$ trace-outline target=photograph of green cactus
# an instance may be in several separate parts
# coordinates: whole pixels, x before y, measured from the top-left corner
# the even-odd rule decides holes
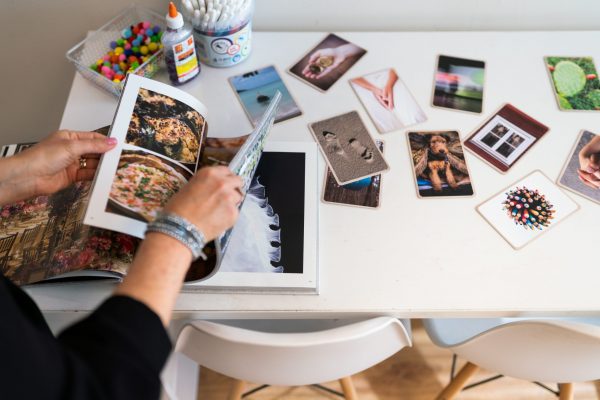
[[[564,111],[581,110],[600,110],[600,83],[594,63],[591,57],[545,57],[545,63],[553,85],[559,108]]]

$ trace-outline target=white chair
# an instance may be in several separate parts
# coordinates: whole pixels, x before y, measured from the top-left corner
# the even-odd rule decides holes
[[[573,382],[589,381],[600,378],[600,318],[555,318],[541,319],[500,318],[496,319],[430,319],[423,322],[429,336],[436,345],[449,349],[468,362],[443,390],[436,399],[452,400],[463,389],[470,378],[478,371],[479,367],[504,375],[535,382],[551,382],[559,384],[559,391],[554,393],[559,395],[561,400],[573,399]],[[539,384],[550,390],[547,386]]]
[[[294,386],[311,385],[339,379],[345,399],[357,399],[351,375],[367,369],[391,356],[406,346],[411,346],[410,322],[388,317],[378,317],[372,319],[355,322],[340,320],[252,320],[211,322],[207,321],[195,321],[187,325],[181,330],[174,349],[175,353],[181,353],[199,365],[236,379],[228,399],[242,399],[246,381],[263,384],[259,389],[271,385]],[[181,392],[191,397],[197,392],[189,389],[189,384],[195,386],[198,382],[191,377],[187,385],[181,378],[173,379],[178,387],[165,387],[165,391],[172,400],[182,400]],[[317,385],[322,389],[336,393],[330,389]]]

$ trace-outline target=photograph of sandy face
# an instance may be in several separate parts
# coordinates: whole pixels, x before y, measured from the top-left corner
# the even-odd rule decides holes
[[[362,207],[375,208],[379,207],[380,202],[381,182],[381,174],[362,179],[345,185],[339,185],[336,181],[330,169],[327,167],[323,197],[324,202]],[[380,151],[383,153],[384,147],[384,143],[380,140],[375,140]]]
[[[390,68],[350,80],[351,85],[367,111],[379,133],[385,133],[423,122],[427,119],[424,113],[404,83],[398,76],[395,70]]]
[[[481,113],[483,106],[484,76],[484,72],[485,62],[441,55],[438,59],[433,100],[433,105],[439,107],[477,113]]]
[[[330,34],[318,44],[306,55],[289,70],[291,74],[322,91],[326,91],[344,75],[360,58],[366,54],[366,50],[333,34]]]
[[[418,195],[422,197],[469,196],[474,194],[469,173],[464,156],[464,151],[457,131],[430,131],[428,132],[409,132],[408,137]]]
[[[126,143],[156,152],[184,164],[190,169],[194,170],[198,160],[205,126],[205,120],[198,112],[180,101],[164,95],[159,94],[147,89],[140,89],[126,136]]]
[[[388,169],[388,165],[364,125],[357,112],[352,112],[317,122],[310,125],[311,131],[339,184],[344,184],[377,174]]]

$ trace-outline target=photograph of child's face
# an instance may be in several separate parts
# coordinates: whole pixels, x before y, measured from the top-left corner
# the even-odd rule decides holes
[[[334,34],[330,34],[324,39],[297,63],[289,69],[290,73],[307,83],[325,92],[335,83],[367,52],[358,46],[345,40]]]

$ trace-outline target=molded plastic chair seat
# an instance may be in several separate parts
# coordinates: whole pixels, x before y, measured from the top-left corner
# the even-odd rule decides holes
[[[455,346],[472,338],[490,329],[509,323],[521,321],[534,321],[538,320],[545,321],[561,321],[600,326],[600,318],[571,317],[573,318],[449,318],[429,319],[424,321],[429,336],[434,343],[441,347],[448,347]]]
[[[496,319],[432,319],[424,321],[425,328],[432,341],[441,347],[448,348],[468,362],[455,379],[443,390],[437,399],[451,399],[462,389],[472,375],[481,367],[504,375],[531,381],[554,382],[561,384],[561,399],[572,399],[572,383],[600,379],[600,318],[498,318]]]
[[[228,376],[241,380],[271,385],[298,386],[340,379],[366,369],[386,359],[404,347],[411,345],[409,322],[389,317],[380,317],[348,324],[347,321],[316,320],[306,321],[282,320],[258,321],[227,321],[223,323],[196,321],[183,328],[177,341],[175,350],[184,354],[201,365]],[[256,330],[245,329],[249,326]]]

